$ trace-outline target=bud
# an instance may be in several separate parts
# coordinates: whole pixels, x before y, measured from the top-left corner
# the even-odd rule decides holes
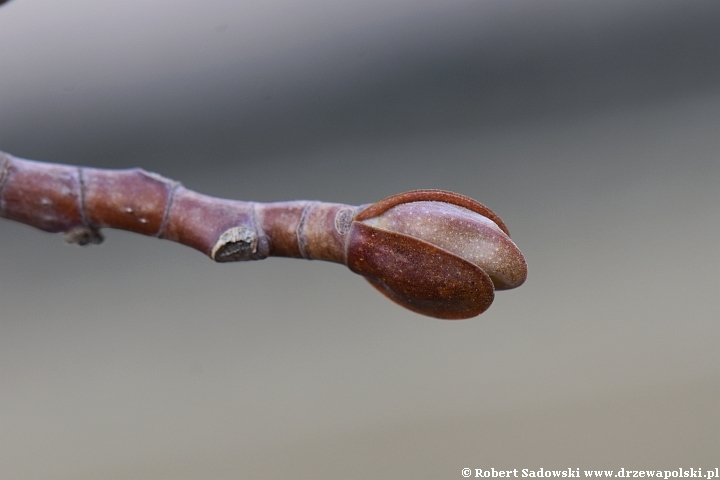
[[[365,277],[378,290],[397,303],[418,313],[444,319],[459,319],[473,317],[485,311],[492,304],[495,290],[515,288],[525,282],[527,267],[523,255],[509,237],[509,232],[500,218],[485,206],[467,197],[449,192],[434,190],[419,190],[392,196],[369,206],[359,212],[353,220],[346,245],[346,259],[348,268]]]

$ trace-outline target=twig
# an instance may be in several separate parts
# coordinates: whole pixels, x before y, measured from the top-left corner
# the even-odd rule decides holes
[[[509,232],[499,217],[480,203],[458,194],[436,190],[418,190],[395,195],[371,205],[357,206],[309,201],[263,203],[228,200],[206,196],[187,189],[177,182],[140,169],[110,170],[71,166],[20,159],[0,152],[0,216],[36,227],[47,232],[65,232],[67,242],[83,245],[102,243],[101,227],[121,229],[178,242],[199,250],[218,262],[257,260],[277,256],[324,260],[343,264],[364,277],[381,292],[399,304],[421,314],[448,319],[468,318],[484,312],[493,301],[495,289],[515,288],[524,282],[527,270],[522,254],[509,237]]]

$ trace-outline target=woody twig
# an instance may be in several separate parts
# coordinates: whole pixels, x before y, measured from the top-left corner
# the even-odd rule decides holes
[[[364,277],[378,290],[397,303],[418,313],[445,319],[469,318],[485,311],[493,301],[495,290],[514,288],[525,282],[527,268],[523,255],[512,241],[502,220],[488,208],[466,196],[438,190],[418,190],[395,195],[374,204],[358,206],[312,201],[265,203],[220,199],[196,193],[177,182],[140,169],[110,170],[56,164],[21,159],[0,152],[0,216],[50,232],[63,232],[68,242],[83,245],[102,243],[102,228],[121,229],[182,243],[202,252],[218,262],[258,260],[271,256],[324,260],[343,264]]]

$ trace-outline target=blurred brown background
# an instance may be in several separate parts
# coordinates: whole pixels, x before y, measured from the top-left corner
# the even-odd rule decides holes
[[[207,194],[250,200],[317,199],[358,205],[413,188],[442,188],[474,197],[500,214],[528,260],[530,278],[519,290],[499,293],[491,310],[477,318],[456,323],[429,319],[404,310],[377,294],[363,279],[336,265],[286,259],[220,266],[185,246],[110,230],[102,247],[66,247],[61,237],[0,220],[0,259],[0,477],[16,479],[334,479],[461,478],[461,468],[629,469],[712,468],[720,466],[720,220],[720,3],[709,1],[346,1],[166,1],[14,0],[0,8],[0,148],[19,157],[112,168],[143,166]]]

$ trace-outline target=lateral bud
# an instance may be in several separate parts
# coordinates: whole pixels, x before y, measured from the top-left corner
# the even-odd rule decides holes
[[[258,234],[253,230],[244,226],[238,226],[227,230],[221,235],[211,251],[211,258],[220,263],[250,260],[254,258],[258,250]]]
[[[104,237],[99,230],[85,226],[77,226],[65,232],[65,241],[71,244],[75,244],[80,246],[84,246],[92,244],[96,245],[100,244],[104,241]]]

